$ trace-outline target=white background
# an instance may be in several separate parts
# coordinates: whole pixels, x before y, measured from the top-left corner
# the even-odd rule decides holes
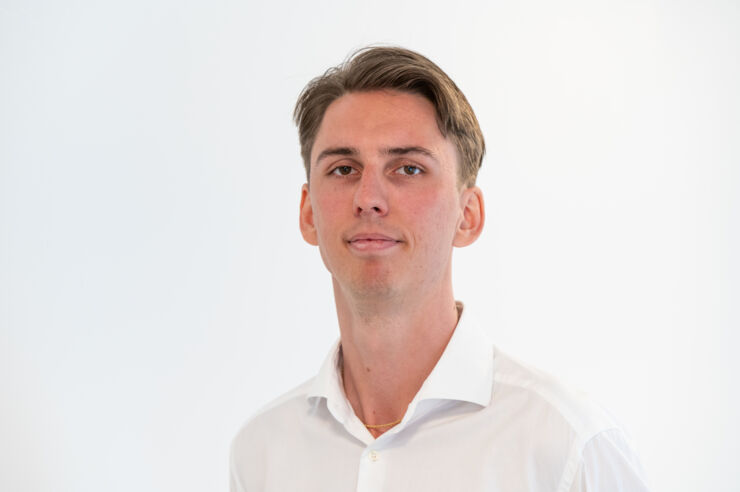
[[[434,59],[463,89],[478,114],[489,148],[479,180],[487,201],[488,222],[479,242],[456,253],[456,295],[474,309],[500,347],[593,394],[616,414],[630,431],[656,491],[736,491],[740,485],[740,402],[737,394],[740,273],[740,210],[740,4],[736,1],[612,1],[370,2],[324,1],[259,4],[247,1],[0,1],[0,491],[199,491],[227,489],[228,443],[241,424],[263,404],[314,374],[337,333],[329,278],[316,250],[301,241],[297,225],[299,190],[304,178],[291,111],[303,84],[366,43],[397,43]]]

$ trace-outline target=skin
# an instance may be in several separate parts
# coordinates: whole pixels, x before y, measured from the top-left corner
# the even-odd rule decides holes
[[[312,149],[310,181],[301,188],[300,228],[306,242],[318,246],[324,263],[332,276],[342,346],[344,391],[356,414],[364,424],[382,424],[399,420],[444,351],[458,320],[452,289],[451,264],[453,247],[468,246],[478,238],[484,225],[484,204],[480,188],[460,186],[458,175],[458,159],[455,147],[438,129],[435,109],[427,99],[415,94],[387,90],[346,94],[332,103],[326,111]],[[389,428],[369,430],[375,438]]]

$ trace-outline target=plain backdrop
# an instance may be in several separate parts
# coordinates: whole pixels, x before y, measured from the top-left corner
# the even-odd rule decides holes
[[[485,195],[489,218],[479,242],[455,253],[455,292],[485,324],[498,347],[592,394],[624,423],[642,457],[655,490],[731,492],[740,488],[738,371],[740,251],[740,5],[736,0],[656,1],[335,1],[291,2],[135,0],[123,1],[0,1],[0,491],[226,491],[229,446],[234,433],[262,405],[313,375],[338,335],[329,278],[315,249],[302,242],[297,225],[298,199],[304,176],[291,112],[304,83],[367,43],[391,43],[414,49],[435,60],[462,88],[478,115],[489,148],[478,181]]]

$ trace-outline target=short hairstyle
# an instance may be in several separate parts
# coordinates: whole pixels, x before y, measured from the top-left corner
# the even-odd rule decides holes
[[[307,180],[310,179],[310,155],[321,123],[328,106],[340,97],[348,93],[381,90],[393,90],[421,95],[430,101],[436,109],[438,127],[443,135],[450,139],[457,149],[458,159],[458,181],[466,186],[473,186],[482,163],[485,147],[484,139],[477,119],[470,105],[462,92],[450,78],[433,62],[419,53],[399,47],[366,47],[355,52],[343,63],[328,70],[322,75],[311,80],[301,93],[295,106],[294,119],[298,128],[301,153],[306,171]]]

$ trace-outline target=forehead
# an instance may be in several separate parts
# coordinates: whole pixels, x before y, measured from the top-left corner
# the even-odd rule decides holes
[[[316,157],[325,147],[348,146],[368,151],[378,148],[412,146],[433,147],[439,152],[452,145],[442,134],[438,126],[436,110],[431,102],[420,95],[404,92],[385,90],[382,91],[356,92],[345,94],[330,104],[325,113],[315,140],[311,155],[311,162],[315,163]]]

